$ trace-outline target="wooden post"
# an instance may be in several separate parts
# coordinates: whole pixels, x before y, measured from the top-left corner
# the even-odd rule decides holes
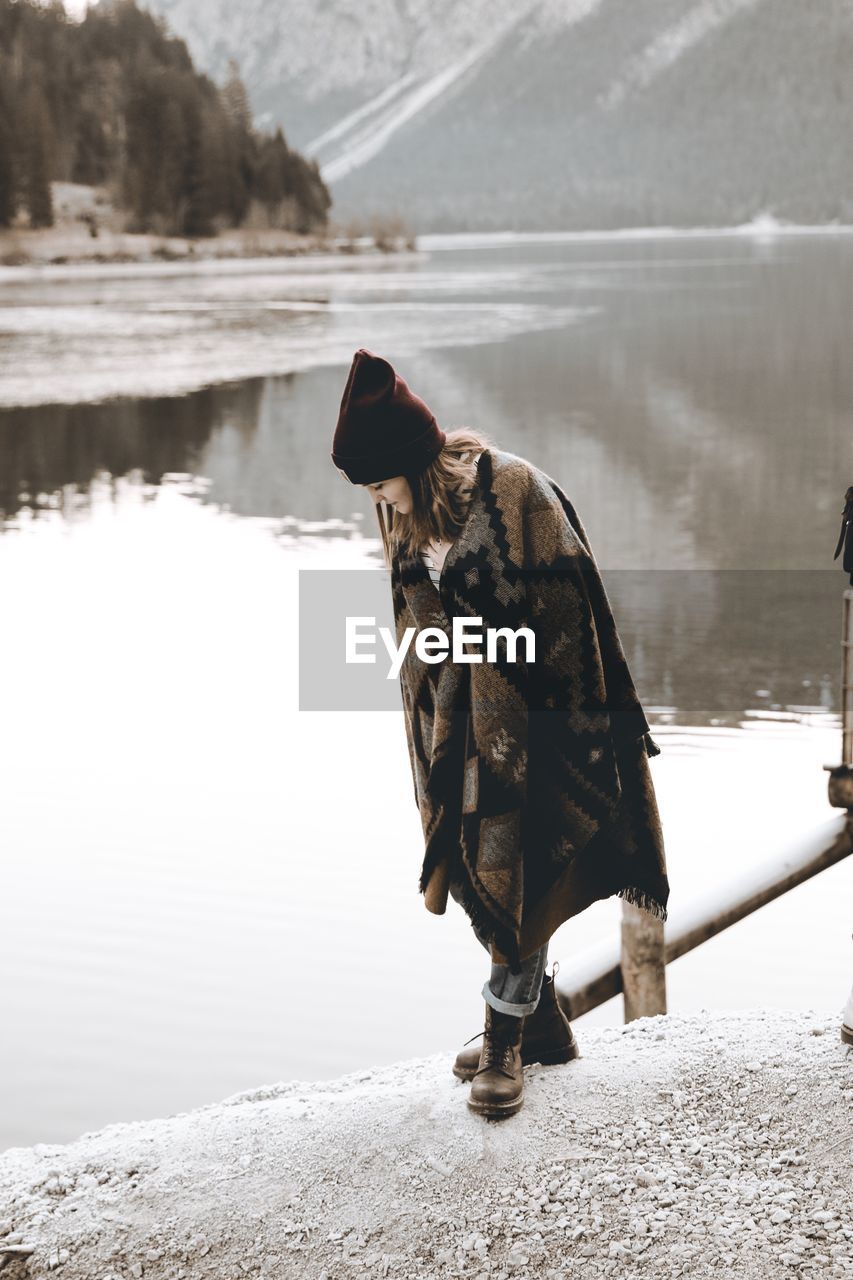
[[[666,1013],[666,974],[664,932],[664,922],[623,899],[621,930],[621,968],[623,989],[624,1019],[626,1023],[636,1018]]]
[[[841,686],[842,758],[842,763],[836,766],[826,764],[824,768],[828,773],[828,799],[832,806],[853,811],[853,587],[847,587],[844,593],[842,604],[842,661]]]
[[[849,766],[853,765],[853,587],[849,587],[844,591],[843,604],[842,637],[842,673],[841,710],[843,734],[842,764]]]

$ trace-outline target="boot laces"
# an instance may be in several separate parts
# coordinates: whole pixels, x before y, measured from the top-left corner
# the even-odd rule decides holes
[[[497,1070],[513,1079],[513,1047],[516,1031],[511,1022],[498,1029],[493,1023],[481,1033],[484,1037],[480,1066],[477,1073],[491,1069]]]
[[[482,1062],[477,1073],[491,1069],[495,1069],[511,1078],[513,1074],[511,1067],[512,1063],[512,1056],[510,1044],[496,1045],[493,1037],[487,1037],[484,1042]],[[498,1060],[499,1050],[501,1055]]]
[[[507,1060],[510,1055],[510,1046],[506,1045],[501,1056],[500,1065],[493,1061],[496,1054],[496,1047],[491,1037],[485,1037],[483,1044],[483,1064],[477,1071],[486,1071],[492,1066],[497,1065],[498,1070],[502,1070],[505,1075],[512,1075],[507,1069],[508,1064]],[[462,1048],[481,1036],[485,1036],[485,1032],[479,1032],[463,1043]]]

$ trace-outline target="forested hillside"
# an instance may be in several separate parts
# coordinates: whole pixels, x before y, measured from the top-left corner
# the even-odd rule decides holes
[[[243,224],[251,209],[271,226],[306,232],[325,224],[332,200],[315,164],[289,147],[281,129],[264,134],[253,127],[247,96],[234,62],[222,87],[195,70],[184,40],[172,37],[164,20],[138,8],[134,0],[106,0],[78,23],[69,20],[60,0],[0,0],[0,227],[26,216],[32,228],[52,225],[51,180],[107,187],[114,203],[127,211],[127,230],[200,237]]]

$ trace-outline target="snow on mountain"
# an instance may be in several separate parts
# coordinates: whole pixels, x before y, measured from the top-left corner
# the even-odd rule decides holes
[[[724,23],[731,20],[742,10],[755,4],[758,0],[704,0],[656,35],[640,54],[627,64],[620,78],[614,81],[599,101],[605,107],[611,109],[618,105],[633,89],[642,90],[703,39]]]
[[[472,0],[460,7],[449,0],[366,0],[358,7],[328,0],[146,0],[187,42],[198,64],[221,82],[231,56],[238,60],[260,126],[281,125],[289,142],[317,159],[334,198],[333,217],[343,221],[397,212],[417,231],[581,229],[659,225],[733,225],[765,215],[785,221],[812,223],[853,220],[853,153],[846,142],[853,111],[853,6],[849,0],[825,0],[819,9],[794,0]]]
[[[461,58],[491,29],[503,27],[518,14],[517,0],[473,0],[462,7],[449,0],[364,0],[356,7],[337,0],[284,0],[242,0],[238,6],[230,0],[150,0],[149,8],[166,16],[173,30],[185,38],[199,63],[215,76],[224,74],[229,57],[236,57],[256,104],[270,102],[285,85],[310,105],[354,91],[362,101],[391,87],[405,76],[427,79]]]
[[[379,152],[393,134],[433,102],[442,98],[465,74],[486,58],[504,35],[520,24],[534,6],[529,6],[503,24],[499,24],[458,59],[433,75],[419,82],[410,73],[397,83],[392,94],[385,91],[372,102],[354,112],[307,146],[307,154],[320,158],[323,148],[332,144],[338,153],[321,167],[324,181],[332,182],[368,161]]]

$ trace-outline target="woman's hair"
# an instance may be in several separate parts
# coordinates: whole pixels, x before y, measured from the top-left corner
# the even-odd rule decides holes
[[[383,504],[377,504],[376,509],[386,566],[390,568],[392,557],[397,554],[416,555],[426,548],[429,541],[454,540],[463,526],[476,476],[475,458],[484,448],[495,447],[495,442],[483,433],[464,427],[448,432],[440,453],[425,470],[407,477],[412,493],[413,501],[411,513],[400,513],[389,506],[386,517],[381,509]]]

